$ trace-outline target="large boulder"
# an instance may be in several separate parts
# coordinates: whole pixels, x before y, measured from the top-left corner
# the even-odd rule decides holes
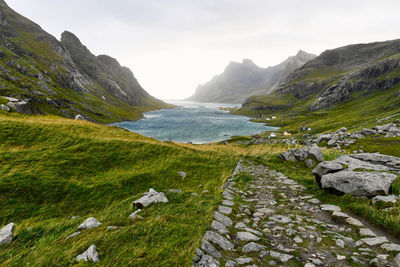
[[[318,161],[323,161],[323,156],[322,152],[318,146],[318,145],[315,144],[311,146],[306,146],[300,149],[293,149],[285,152],[280,155],[281,158],[287,161],[304,161],[307,159],[314,159]]]
[[[14,227],[14,223],[11,223],[7,225],[0,229],[0,246],[2,245],[11,243],[12,239],[13,239]]]
[[[320,182],[322,188],[328,191],[338,192],[340,194],[346,193],[355,196],[360,196],[373,197],[379,195],[388,195],[390,187],[394,181],[397,177],[397,175],[391,173],[383,172],[364,172],[344,171],[333,173],[326,174],[322,177]]]
[[[325,190],[341,194],[347,193],[356,196],[362,196],[373,197],[377,195],[387,195],[390,191],[391,185],[397,177],[396,173],[400,174],[400,158],[392,156],[375,153],[361,153],[357,154],[343,155],[332,161],[321,162],[313,171],[313,173],[319,186]]]
[[[153,203],[168,203],[169,201],[165,195],[165,194],[161,192],[157,192],[157,191],[151,188],[149,191],[149,192],[144,193],[142,197],[139,199],[133,202],[133,204],[141,209],[150,205]]]

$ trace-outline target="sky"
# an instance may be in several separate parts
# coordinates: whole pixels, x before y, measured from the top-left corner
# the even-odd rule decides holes
[[[366,43],[400,38],[400,0],[221,0],[33,0],[6,0],[9,6],[21,14],[39,24],[45,30],[59,39],[64,30],[73,31],[94,55],[106,54],[116,58],[121,64],[130,68],[139,82],[150,94],[161,99],[181,99],[191,96],[198,85],[206,82],[216,75],[222,73],[229,62],[234,61],[240,62],[245,58],[251,59],[259,66],[266,67],[278,64],[301,49],[310,53],[319,54],[325,50],[355,43]]]

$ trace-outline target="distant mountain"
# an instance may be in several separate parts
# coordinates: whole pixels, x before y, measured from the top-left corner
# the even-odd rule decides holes
[[[0,0],[0,96],[16,98],[8,106],[20,112],[43,114],[55,114],[72,118],[79,114],[89,119],[100,122],[110,122],[124,120],[138,119],[144,111],[167,107],[168,105],[150,96],[140,85],[130,70],[120,65],[117,60],[106,55],[98,56],[93,55],[79,40],[74,34],[65,31],[62,35],[61,42],[46,32],[38,25],[9,8],[4,1]],[[4,105],[2,109],[8,109]]]
[[[290,57],[278,65],[266,68],[261,68],[248,59],[244,59],[242,63],[232,62],[227,66],[224,72],[220,75],[216,76],[210,81],[203,85],[199,85],[194,95],[187,99],[192,101],[205,102],[240,103],[244,102],[250,95],[266,94],[275,90],[278,86],[291,72],[300,67],[310,60],[316,57],[301,50],[296,55]]]
[[[388,109],[400,106],[400,39],[390,41],[350,45],[326,51],[300,68],[291,73],[275,92],[269,95],[251,97],[243,104],[243,110],[264,111],[271,111],[275,112],[280,110],[286,114],[314,111],[331,108],[339,104],[357,100],[362,104],[363,100],[369,99],[369,106],[361,107],[370,110]],[[374,102],[373,97],[379,99]]]

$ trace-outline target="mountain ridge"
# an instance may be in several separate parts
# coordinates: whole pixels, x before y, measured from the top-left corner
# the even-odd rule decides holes
[[[188,100],[203,102],[214,102],[237,103],[241,103],[245,101],[247,97],[257,94],[266,94],[274,91],[281,82],[295,69],[302,66],[307,61],[315,57],[315,55],[309,54],[299,49],[299,52],[294,56],[289,57],[284,61],[277,65],[264,68],[259,67],[251,59],[243,59],[242,63],[236,62],[230,62],[227,66],[222,74],[214,76],[209,82],[198,86],[194,95],[188,98]]]
[[[33,111],[37,114],[52,114],[72,118],[80,114],[90,120],[105,123],[127,120],[135,120],[140,118],[143,112],[170,106],[148,94],[141,86],[129,69],[120,65],[116,59],[105,55],[97,56],[93,55],[88,48],[81,43],[78,37],[69,32],[64,32],[60,41],[45,31],[37,24],[14,11],[4,1],[0,1],[0,65],[1,69],[0,96],[16,98],[20,102],[11,105],[15,111],[28,112]]]

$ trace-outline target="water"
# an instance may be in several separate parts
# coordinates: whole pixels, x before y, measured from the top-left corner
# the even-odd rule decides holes
[[[230,114],[226,111],[219,110],[220,107],[236,107],[239,105],[231,104],[223,104],[201,103],[186,101],[167,101],[180,107],[172,109],[166,109],[145,113],[143,119],[134,122],[128,121],[113,124],[122,127],[134,132],[163,141],[167,140],[185,143],[190,142],[198,144],[223,141],[233,136],[243,136],[257,134],[266,131],[272,131],[277,128],[267,126],[261,123],[250,122],[248,117],[235,115]]]

